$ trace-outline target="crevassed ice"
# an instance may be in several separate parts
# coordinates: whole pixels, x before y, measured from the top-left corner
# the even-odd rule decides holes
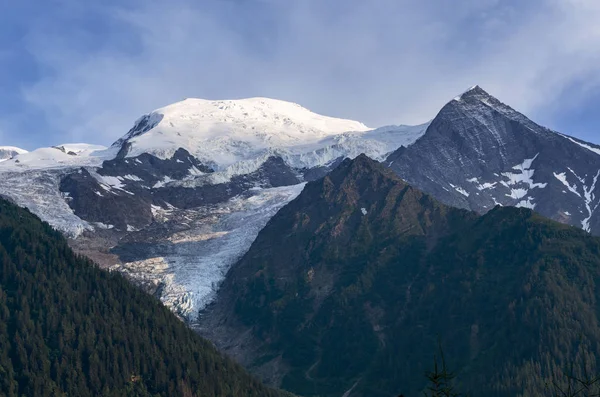
[[[194,320],[199,310],[203,309],[214,297],[217,289],[230,267],[247,251],[259,232],[276,212],[300,193],[305,184],[267,189],[254,189],[255,195],[248,198],[237,197],[218,205],[192,213],[187,211],[185,218],[189,226],[188,230],[174,234],[165,241],[159,242],[153,247],[149,258],[124,264],[119,270],[140,281],[151,280],[162,283],[161,301],[176,313],[190,321]],[[173,208],[165,210],[153,205],[152,210],[156,218],[162,221],[168,221],[177,215],[177,209]]]

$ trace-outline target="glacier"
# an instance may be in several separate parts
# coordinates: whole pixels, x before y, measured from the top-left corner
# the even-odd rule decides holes
[[[203,309],[213,299],[220,284],[230,267],[247,251],[259,232],[279,209],[299,195],[305,184],[297,185],[266,189],[254,189],[249,197],[238,196],[224,203],[192,211],[184,211],[174,208],[164,209],[156,207],[153,209],[160,224],[174,221],[185,224],[185,229],[169,235],[142,249],[134,243],[135,254],[147,257],[113,266],[111,270],[117,270],[125,274],[135,282],[141,283],[150,282],[160,290],[159,296],[162,302],[179,316],[191,323],[195,321],[198,311]]]
[[[216,204],[184,209],[175,207],[167,202],[149,204],[153,222],[145,227],[116,227],[108,222],[88,221],[77,216],[69,205],[73,197],[60,191],[61,180],[69,175],[87,173],[99,184],[92,194],[105,199],[116,193],[135,196],[126,186],[139,182],[139,187],[153,192],[163,189],[194,188],[229,183],[234,177],[248,175],[260,169],[270,158],[278,157],[302,178],[302,170],[330,166],[341,158],[357,156],[362,153],[381,161],[400,146],[409,146],[423,136],[429,124],[410,126],[405,125],[370,128],[360,122],[323,116],[293,103],[266,98],[214,101],[191,98],[151,112],[138,119],[128,133],[108,147],[81,143],[67,143],[30,151],[14,150],[0,162],[0,194],[27,208],[67,236],[78,251],[103,260],[103,265],[120,272],[155,295],[183,319],[192,322],[197,312],[210,302],[230,266],[248,249],[260,230],[277,211],[300,193],[305,183],[274,187],[254,186],[236,196]],[[151,184],[146,184],[140,177],[129,172],[109,175],[102,171],[103,162],[123,158],[134,158],[142,164],[136,156],[147,154],[163,160],[171,160],[180,147],[216,172],[203,172],[193,166],[185,177],[177,179],[166,176]]]

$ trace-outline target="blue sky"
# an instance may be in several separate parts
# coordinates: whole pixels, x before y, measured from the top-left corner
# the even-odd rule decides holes
[[[543,125],[600,144],[600,2],[596,0],[410,0],[199,0],[105,0],[99,3],[70,0],[6,0],[0,7],[0,145],[16,145],[27,149],[67,142],[111,143],[126,132],[141,114],[187,97],[222,99],[263,96],[293,101],[319,113],[360,120],[373,127],[390,124],[416,124],[432,119],[443,104],[475,83]]]

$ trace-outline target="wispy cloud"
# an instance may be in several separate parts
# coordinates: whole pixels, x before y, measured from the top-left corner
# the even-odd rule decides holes
[[[44,126],[56,141],[92,141],[106,144],[124,134],[138,115],[185,97],[226,98],[266,96],[295,101],[319,113],[362,120],[372,126],[394,123],[419,123],[431,118],[447,100],[471,85],[479,84],[514,107],[550,121],[565,91],[576,84],[582,88],[569,96],[571,107],[598,90],[600,82],[600,3],[594,0],[535,0],[530,2],[487,0],[413,2],[394,0],[367,2],[358,0],[304,1],[270,0],[142,1],[117,2],[93,9],[73,0],[61,0],[60,11],[31,23],[26,40],[28,51],[41,72],[36,80],[22,85],[21,96],[28,108],[44,118]]]

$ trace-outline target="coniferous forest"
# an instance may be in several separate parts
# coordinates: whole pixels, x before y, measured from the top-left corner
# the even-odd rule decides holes
[[[74,254],[63,237],[28,211],[0,199],[0,396],[282,396],[281,392],[270,390],[249,375],[238,365],[219,354],[211,344],[198,336],[156,300],[130,284],[122,276],[101,270],[88,260]]]
[[[528,209],[498,206],[483,216],[443,205],[409,185],[366,156],[344,161],[324,179],[309,183],[297,198],[277,213],[259,235],[250,250],[230,272],[206,318],[221,316],[231,323],[218,332],[242,333],[251,330],[264,355],[246,365],[258,373],[265,362],[283,357],[287,365],[280,387],[303,396],[340,396],[340,390],[352,390],[352,396],[383,397],[395,395],[420,396],[429,384],[425,374],[435,370],[433,363],[441,341],[449,368],[456,373],[456,389],[473,396],[554,396],[554,386],[567,391],[571,375],[581,380],[596,376],[598,372],[600,291],[600,240],[579,229],[548,220]]]

